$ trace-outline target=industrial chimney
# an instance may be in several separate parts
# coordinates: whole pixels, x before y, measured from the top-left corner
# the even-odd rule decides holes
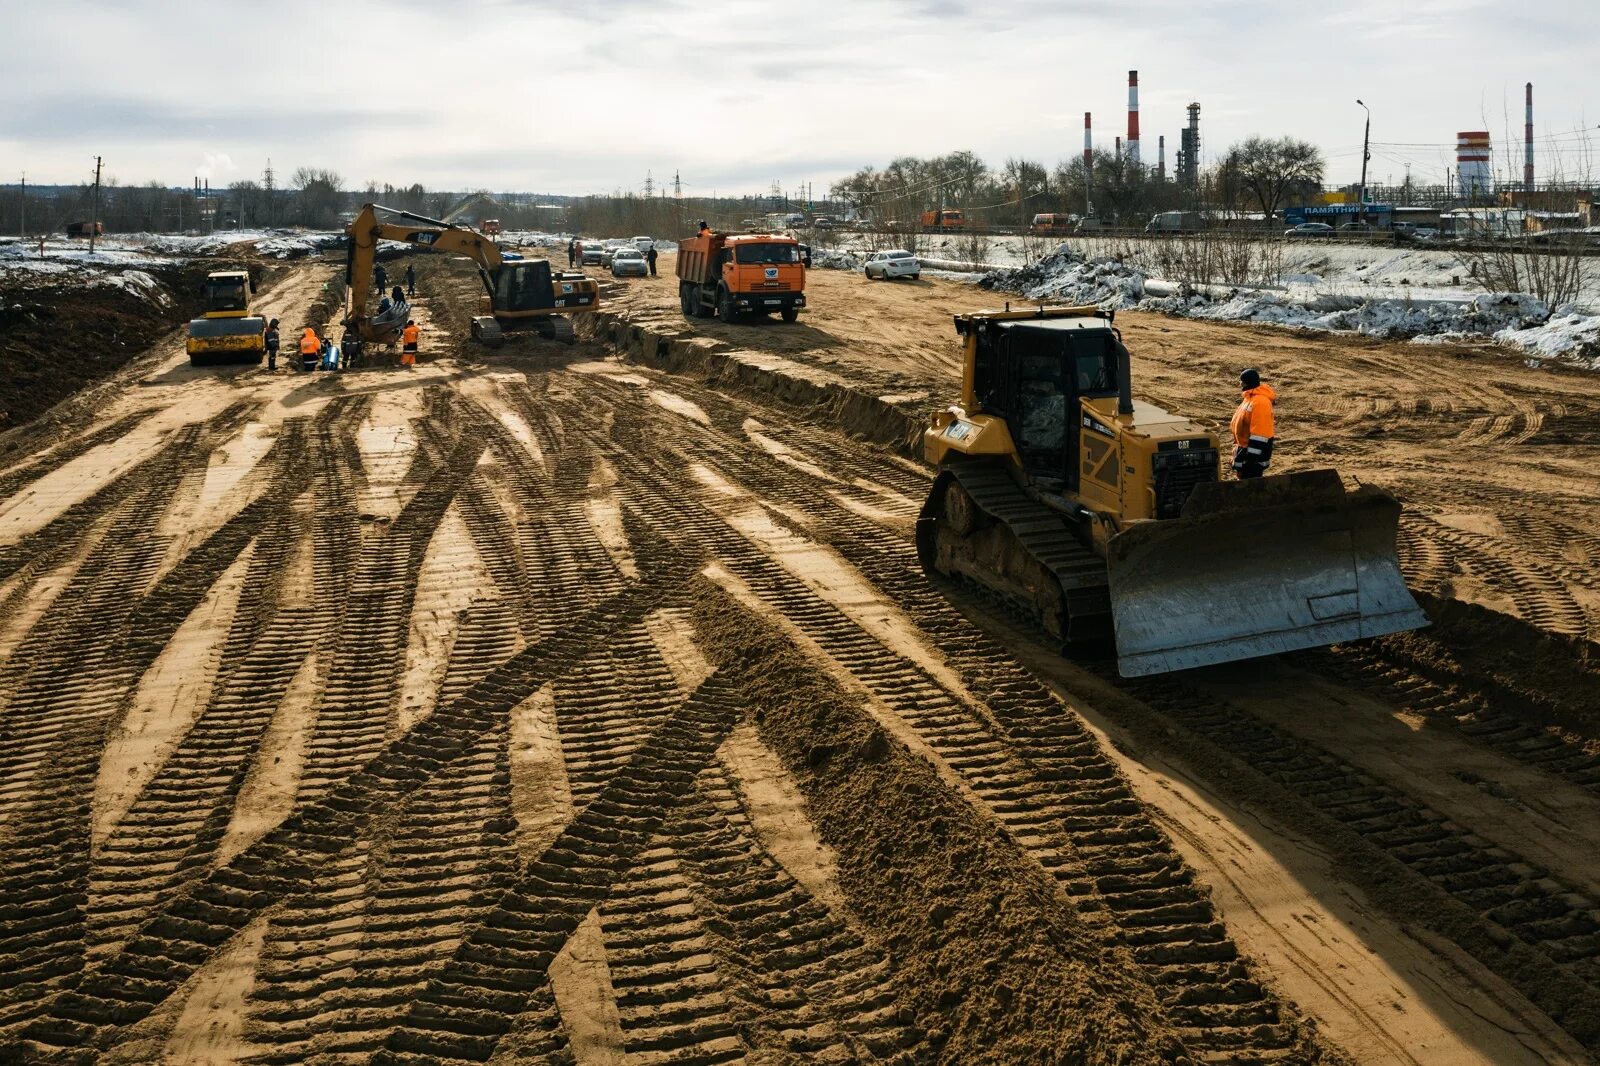
[[[1160,182],[1165,182],[1166,178],[1165,155],[1164,146],[1164,134],[1158,137],[1158,153],[1157,180]]]
[[[1086,111],[1084,118],[1084,143],[1083,150],[1086,202],[1086,217],[1093,217],[1092,194],[1093,162],[1091,112]]]
[[[1129,70],[1127,157],[1129,162],[1136,167],[1140,161],[1140,141],[1138,91],[1138,71]]]
[[[1533,83],[1527,82],[1525,88],[1525,145],[1524,184],[1525,192],[1530,194],[1534,192],[1535,185],[1534,168]]]

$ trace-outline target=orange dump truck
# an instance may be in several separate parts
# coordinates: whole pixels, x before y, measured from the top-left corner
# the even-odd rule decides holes
[[[965,222],[961,211],[952,209],[922,211],[920,218],[920,224],[923,230],[937,231],[960,230],[965,229]]]
[[[733,235],[708,231],[679,243],[677,261],[681,306],[685,317],[709,317],[714,314],[729,322],[740,316],[780,313],[785,322],[794,322],[805,303],[805,271],[800,244],[792,237],[762,234]]]

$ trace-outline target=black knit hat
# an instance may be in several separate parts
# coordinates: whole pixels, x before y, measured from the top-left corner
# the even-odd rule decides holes
[[[1240,372],[1239,376],[1241,385],[1245,389],[1252,389],[1257,387],[1261,384],[1260,373],[1254,368],[1246,368]]]

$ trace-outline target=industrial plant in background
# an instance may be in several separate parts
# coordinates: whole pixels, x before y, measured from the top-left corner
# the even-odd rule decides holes
[[[1457,133],[1457,183],[1461,196],[1469,201],[1488,197],[1493,190],[1493,179],[1491,162],[1491,140],[1489,131],[1463,131]]]

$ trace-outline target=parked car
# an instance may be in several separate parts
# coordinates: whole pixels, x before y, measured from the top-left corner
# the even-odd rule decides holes
[[[1335,231],[1331,225],[1324,223],[1302,223],[1285,231],[1285,236],[1292,237],[1320,237],[1333,235]]]
[[[633,247],[624,247],[616,250],[612,256],[609,264],[611,272],[615,277],[630,275],[643,277],[648,275],[648,265],[643,252]]]
[[[1372,234],[1378,232],[1378,228],[1370,224],[1362,222],[1352,222],[1343,224],[1339,228],[1339,233],[1346,235],[1353,235]]]
[[[600,265],[606,267],[610,266],[615,255],[618,251],[627,248],[632,249],[633,245],[615,240],[609,240],[602,243]]]
[[[874,253],[864,265],[865,276],[869,279],[878,278],[886,280],[898,277],[908,277],[915,279],[920,278],[920,263],[912,253],[902,248]]]
[[[833,220],[827,216],[817,216],[812,221],[812,227],[819,229],[831,229],[834,225]]]
[[[601,265],[603,249],[599,243],[584,243],[581,265]]]
[[[648,252],[655,244],[653,238],[646,236],[634,236],[631,241],[632,245],[641,253]]]

